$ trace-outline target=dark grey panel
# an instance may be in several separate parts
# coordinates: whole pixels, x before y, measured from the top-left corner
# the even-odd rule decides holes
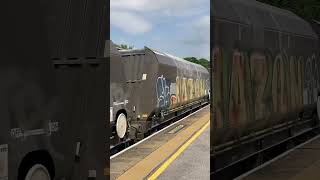
[[[1,118],[0,129],[0,145],[7,144],[10,153],[8,157],[9,165],[9,179],[17,179],[20,164],[25,156],[34,153],[31,161],[37,161],[49,163],[52,158],[55,169],[56,179],[88,179],[88,170],[96,170],[97,179],[105,179],[103,169],[108,166],[108,136],[109,124],[106,118],[108,103],[108,61],[103,57],[105,41],[108,36],[108,25],[99,22],[99,27],[92,26],[100,31],[100,35],[94,30],[86,30],[84,37],[95,40],[91,42],[79,41],[77,31],[87,26],[79,20],[83,13],[79,12],[83,10],[81,5],[72,6],[74,14],[73,24],[83,24],[83,26],[77,25],[79,29],[71,28],[75,35],[67,40],[66,46],[61,46],[66,38],[65,33],[71,29],[64,22],[68,18],[65,12],[69,11],[68,6],[70,1],[54,1],[46,2],[38,0],[32,1],[11,1],[3,0],[1,7],[1,14],[0,18],[3,25],[0,35],[1,43],[0,53],[2,62],[0,67],[1,81],[0,95],[2,99],[0,111]],[[102,9],[109,4],[105,1],[88,1],[87,4],[98,4],[94,8],[99,8],[93,12],[102,15]],[[79,58],[77,61],[53,61],[51,57],[67,57],[71,54]],[[81,142],[80,160],[75,157],[76,142]],[[95,57],[100,57],[93,60],[82,58],[88,56]],[[105,12],[100,20],[104,19],[108,20]],[[41,156],[47,152],[50,158]],[[97,53],[98,45],[101,50]],[[86,2],[80,0],[78,4]],[[98,36],[103,40],[98,40]],[[94,51],[89,49],[93,47]]]
[[[109,29],[106,27],[109,26],[109,12],[107,7],[109,2],[105,0],[57,0],[55,1],[50,1],[43,5],[46,12],[46,17],[49,42],[50,42],[50,53],[52,58],[67,58],[90,57],[103,57],[105,41],[107,38]]]
[[[307,36],[311,38],[316,38],[316,35],[313,31],[309,24],[302,19],[291,12],[286,10],[281,9],[265,4],[259,2],[254,0],[229,0],[219,1],[213,0],[211,6],[213,8],[212,12],[215,17],[221,19],[238,23],[272,29],[278,31],[297,34],[303,36]]]

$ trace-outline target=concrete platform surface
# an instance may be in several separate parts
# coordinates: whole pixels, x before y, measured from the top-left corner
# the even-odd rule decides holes
[[[210,180],[210,126],[209,126],[184,152],[182,152],[176,160],[159,176],[158,180]]]

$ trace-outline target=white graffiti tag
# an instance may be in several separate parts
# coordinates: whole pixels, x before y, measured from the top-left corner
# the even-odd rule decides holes
[[[163,75],[157,78],[156,89],[157,93],[158,105],[160,107],[164,107],[170,105],[170,81],[166,80]]]

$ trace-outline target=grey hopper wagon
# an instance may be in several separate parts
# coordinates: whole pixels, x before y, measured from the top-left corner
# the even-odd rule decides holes
[[[126,79],[124,71],[124,62],[116,46],[110,41],[110,85],[110,129],[111,127],[110,143],[111,147],[117,143],[121,142],[121,139],[125,139],[125,137],[128,125],[127,122],[128,112],[127,108],[128,100],[127,86]]]
[[[247,142],[254,139],[272,132],[273,128],[280,127],[289,128],[285,124],[290,124],[294,120],[302,121],[315,115],[315,105],[320,85],[319,70],[320,63],[318,42],[319,38],[308,23],[293,13],[252,0],[229,0],[223,1],[215,0],[212,4],[211,25],[213,32],[211,37],[213,57],[212,80],[212,86],[213,92],[211,117],[212,121],[211,126],[211,136],[212,154],[219,154],[225,147],[242,148],[236,144]],[[220,168],[232,161],[240,159],[251,152],[280,141],[290,136],[274,135],[272,139],[265,138],[264,143],[259,146],[248,145],[240,151],[234,150],[233,159],[227,154],[222,161],[217,160],[216,168]],[[290,130],[292,136],[306,128],[314,127],[312,123]]]
[[[167,117],[176,115],[191,107],[208,101],[209,95],[209,73],[207,69],[197,64],[192,63],[177,57],[145,47],[144,49],[134,50],[121,50],[120,52],[124,62],[124,73],[127,85],[128,100],[127,109],[130,138],[144,138],[139,135],[148,132],[151,128],[160,124],[167,119]]]

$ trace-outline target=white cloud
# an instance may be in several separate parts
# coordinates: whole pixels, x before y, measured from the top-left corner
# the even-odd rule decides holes
[[[174,16],[184,15],[187,13],[191,14],[202,9],[208,7],[203,7],[204,1],[209,1],[207,0],[111,0],[111,11],[114,9],[120,9],[133,11],[140,12],[153,12],[157,11],[157,13],[162,13],[168,15],[176,15]]]
[[[134,45],[138,42],[141,46],[145,45],[182,57],[191,56],[208,58],[210,51],[210,19],[209,15],[210,4],[210,0],[111,0],[111,25],[118,28],[116,29],[112,28],[111,31],[120,30],[128,34],[131,40]],[[135,37],[130,35],[136,35],[145,33],[150,31],[155,29],[155,33],[150,33],[146,36]],[[155,34],[159,27],[162,30],[160,34]]]
[[[210,27],[210,16],[208,15],[204,16],[203,15],[200,19],[195,22],[195,25],[199,27],[204,28],[208,30]]]
[[[199,45],[208,44],[209,46],[210,40],[210,16],[203,16],[198,19],[192,21],[181,25],[181,28],[188,29],[189,29],[189,31],[186,36],[182,41],[183,42],[186,44],[195,45]]]
[[[125,32],[132,34],[139,34],[147,32],[152,29],[152,22],[156,22],[165,17],[177,16],[181,17],[186,16],[192,16],[198,14],[202,12],[208,8],[204,2],[208,1],[210,0],[111,0],[110,4],[111,6],[110,12],[111,16],[111,24],[119,28]]]
[[[110,16],[111,14],[111,25],[112,25],[118,28],[127,33],[135,35],[136,34],[144,33],[150,31],[152,28],[152,23],[151,25],[148,21],[141,17],[131,12],[120,11],[114,12],[116,11],[111,11]]]
[[[206,16],[202,16],[189,22],[179,25],[179,28],[185,29],[189,29],[185,35],[181,40],[181,43],[186,46],[192,49],[192,54],[195,54],[199,56],[197,57],[209,58],[210,54],[210,17],[211,16],[207,15]]]

